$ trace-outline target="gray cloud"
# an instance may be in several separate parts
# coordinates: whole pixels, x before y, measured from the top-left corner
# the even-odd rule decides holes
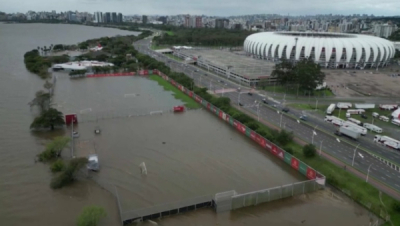
[[[299,15],[309,15],[330,13],[337,14],[343,14],[364,13],[378,15],[398,15],[400,7],[400,1],[396,0],[337,0],[333,1],[321,0],[203,0],[199,1],[187,0],[64,0],[60,1],[50,0],[0,0],[1,10],[8,12],[25,12],[29,10],[42,11],[54,10],[61,11],[73,10],[93,12],[96,11],[111,11],[120,12],[124,14],[161,14],[165,15],[184,14],[193,14],[218,15],[222,16],[252,14],[268,13]]]

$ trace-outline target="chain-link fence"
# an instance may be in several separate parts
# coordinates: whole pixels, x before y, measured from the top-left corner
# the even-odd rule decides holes
[[[232,196],[232,209],[236,209],[244,207],[253,206],[258,204],[272,201],[285,198],[307,193],[313,192],[317,190],[322,189],[324,186],[316,180],[308,180],[310,181],[305,181],[281,186],[262,190],[252,192],[243,194],[240,194]]]

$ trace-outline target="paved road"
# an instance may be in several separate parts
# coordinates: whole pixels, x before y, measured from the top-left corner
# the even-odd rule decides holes
[[[175,71],[182,72],[192,77],[197,85],[204,86],[217,93],[224,90],[230,92],[221,93],[218,95],[229,97],[232,104],[236,104],[241,103],[245,109],[260,117],[260,119],[265,120],[277,126],[293,132],[299,138],[309,143],[313,142],[318,148],[322,146],[322,150],[340,160],[348,165],[352,165],[354,156],[354,168],[366,174],[370,166],[369,176],[375,178],[379,181],[389,186],[400,193],[400,173],[391,168],[362,150],[360,150],[360,147],[372,150],[379,154],[383,155],[393,161],[400,162],[399,154],[376,145],[368,141],[372,137],[367,137],[363,138],[356,144],[360,144],[357,151],[354,146],[355,143],[344,138],[340,137],[340,144],[334,136],[316,130],[317,135],[312,136],[314,128],[298,120],[281,113],[282,105],[269,100],[269,105],[261,104],[257,104],[266,96],[255,94],[248,96],[249,88],[242,87],[240,92],[237,91],[238,85],[226,79],[207,72],[199,68],[175,61],[161,54],[158,54],[149,49],[150,40],[146,39],[135,43],[136,49],[145,54],[147,54],[160,61],[163,61]],[[310,118],[308,123],[330,132],[334,131],[333,126],[318,119]],[[302,113],[291,109],[290,115],[298,116]],[[276,104],[277,109],[271,106]]]

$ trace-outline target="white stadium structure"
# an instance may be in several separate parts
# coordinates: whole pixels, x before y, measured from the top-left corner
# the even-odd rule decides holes
[[[373,68],[386,66],[394,56],[395,52],[395,48],[393,43],[384,39],[372,36],[364,35],[339,33],[317,32],[263,32],[253,34],[247,37],[244,43],[244,50],[255,57],[268,60],[277,61],[281,59],[287,59],[291,61],[297,61],[306,58],[310,58],[323,67],[328,68]]]

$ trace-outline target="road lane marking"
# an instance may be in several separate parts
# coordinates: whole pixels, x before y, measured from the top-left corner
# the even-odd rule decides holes
[[[381,176],[382,179],[385,180],[387,180],[385,178]]]
[[[391,176],[387,175],[387,177],[391,178]]]
[[[400,187],[398,184],[395,184],[395,186]]]

